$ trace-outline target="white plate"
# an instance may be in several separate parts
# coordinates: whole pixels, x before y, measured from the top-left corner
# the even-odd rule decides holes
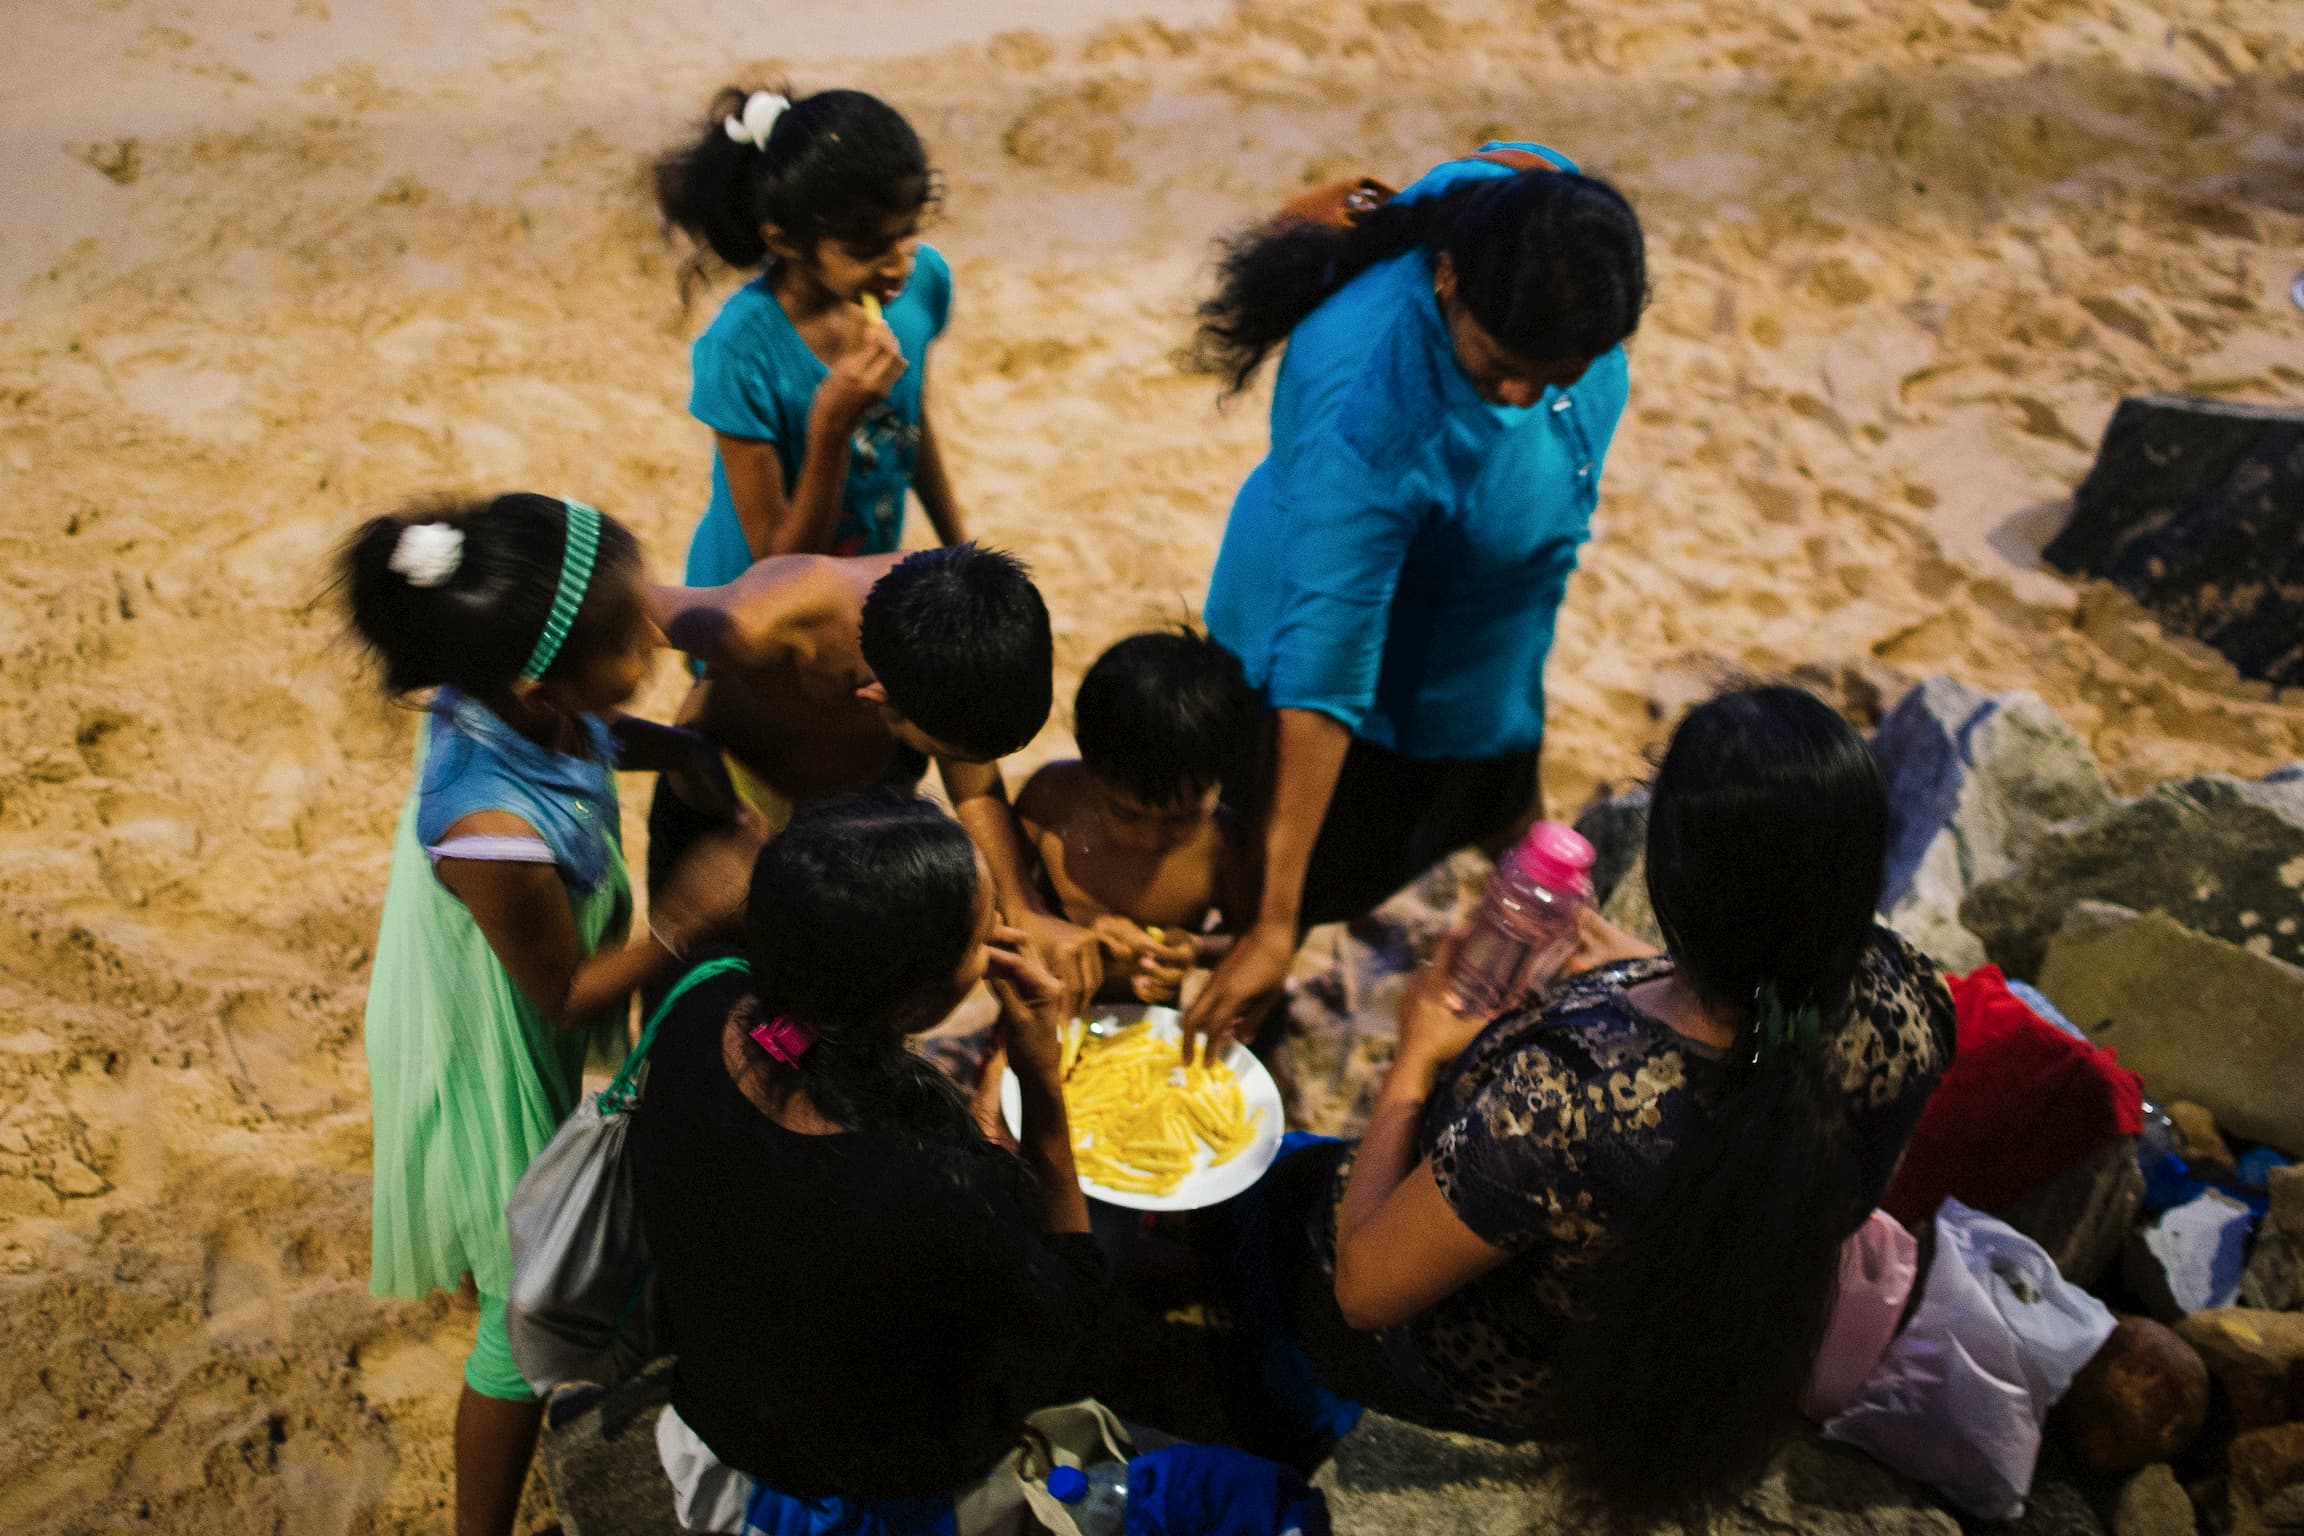
[[[1169,1194],[1155,1195],[1111,1189],[1082,1174],[1078,1179],[1082,1189],[1091,1199],[1117,1206],[1146,1211],[1184,1211],[1221,1203],[1253,1186],[1277,1156],[1283,1133],[1283,1107],[1277,1086],[1262,1063],[1236,1041],[1229,1045],[1222,1059],[1238,1079],[1248,1115],[1262,1111],[1253,1142],[1228,1162],[1211,1167],[1213,1154],[1204,1144],[1196,1147],[1194,1168]],[[1181,1041],[1180,1016],[1176,1010],[1157,1006],[1129,1005],[1093,1010],[1085,1016],[1093,1022],[1112,1021],[1122,1025],[1149,1019],[1156,1037]],[[1012,1068],[1004,1068],[1000,1091],[1003,1116],[1011,1135],[1021,1135],[1020,1086]]]

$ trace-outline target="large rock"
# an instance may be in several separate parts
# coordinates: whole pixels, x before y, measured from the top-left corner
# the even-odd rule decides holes
[[[1372,1412],[1338,1446],[1313,1480],[1328,1493],[1337,1536],[1392,1536],[1420,1532],[1467,1536],[1584,1536],[1590,1525],[1567,1497],[1564,1481],[1540,1448],[1502,1446],[1485,1440],[1424,1429]],[[1787,1446],[1763,1481],[1711,1524],[1713,1536],[1774,1536],[1793,1531],[1827,1536],[1956,1536],[1962,1527],[1928,1493],[1859,1452],[1806,1437]]]
[[[1996,1214],[2047,1251],[2065,1278],[2084,1288],[2092,1287],[2118,1255],[2146,1194],[2145,1181],[2136,1158],[2136,1138],[2122,1137],[2106,1142],[2076,1164],[2030,1191],[2008,1209]]]
[[[2229,1452],[2229,1536],[2267,1536],[2304,1530],[2304,1423],[2290,1423],[2247,1432],[2235,1437]]]
[[[2121,1317],[2113,1334],[2080,1371],[2057,1409],[2057,1422],[2075,1456],[2088,1471],[2104,1475],[2128,1473],[2151,1464],[2169,1461],[2188,1449],[2205,1425],[2210,1401],[2210,1374],[2199,1353],[2172,1329],[2143,1317]]]
[[[2197,1536],[2197,1517],[2192,1502],[2169,1465],[2157,1463],[2138,1472],[2123,1485],[2118,1496],[2112,1523],[2113,1536]]]
[[[2242,1300],[2250,1306],[2293,1311],[2304,1309],[2304,1165],[2273,1169],[2268,1178],[2269,1209],[2257,1235],[2257,1245],[2250,1258],[2242,1286]]]
[[[2088,746],[2037,696],[2020,692],[1986,696],[1950,678],[1936,677],[1909,692],[1882,721],[1872,744],[1885,780],[1889,803],[1889,845],[1881,907],[1888,922],[1947,968],[1964,972],[1985,961],[1985,947],[1959,920],[1962,900],[1977,883],[2006,875],[2026,859],[2050,825],[2102,811],[2112,800]]]
[[[2174,1149],[2194,1174],[2209,1182],[2229,1181],[2237,1177],[2237,1160],[2208,1107],[2178,1099],[2163,1106],[2174,1133]]]
[[[2304,1152],[2304,1068],[2304,969],[2190,930],[2163,914],[2144,915],[2099,903],[2083,903],[2051,944],[2040,978],[2042,990],[2097,1043],[2118,1051],[2123,1065],[2143,1075],[2150,1097],[2160,1101],[2180,1098],[2206,1105],[2224,1127],[2246,1138],[2268,1142],[2292,1155]]]
[[[2098,899],[2139,911],[2162,911],[2185,926],[2262,954],[2304,965],[2304,776],[2290,768],[2257,783],[2212,773],[2171,781],[2090,818],[2058,827],[2038,840],[2019,871],[1980,883],[1960,905],[1961,924],[1981,938],[1992,959],[2014,976],[2037,977],[2049,941],[2079,902]]]
[[[2194,1314],[2176,1324],[2176,1331],[2199,1352],[2226,1395],[2235,1427],[2243,1431],[2286,1422],[2304,1409],[2293,1397],[2291,1378],[2299,1361],[2304,1361],[2304,1313],[2276,1312],[2244,1307],[2229,1307]]]
[[[1618,795],[1592,800],[1578,816],[1573,826],[1594,848],[1595,860],[1588,874],[1597,901],[1607,903],[1627,874],[1642,862],[1651,792],[1641,787]]]
[[[2064,571],[2106,578],[2151,608],[2165,623],[2214,645],[2246,675],[2290,687],[2304,682],[2304,411],[2167,395],[2122,400],[2107,428],[2096,462],[2076,493],[2070,521],[2042,552],[2049,563]]]

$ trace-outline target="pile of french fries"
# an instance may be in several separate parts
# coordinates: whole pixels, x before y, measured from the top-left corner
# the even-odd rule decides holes
[[[1185,1062],[1176,1043],[1156,1036],[1150,1023],[1139,1023],[1109,1036],[1091,1036],[1084,1021],[1072,1024],[1064,1038],[1060,1063],[1077,1167],[1081,1175],[1111,1190],[1158,1196],[1171,1193],[1193,1169],[1199,1146],[1208,1147],[1213,1167],[1229,1161],[1254,1142],[1262,1111],[1248,1115],[1236,1074],[1220,1061]]]

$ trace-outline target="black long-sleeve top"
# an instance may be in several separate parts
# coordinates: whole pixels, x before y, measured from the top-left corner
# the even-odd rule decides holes
[[[783,1129],[749,1101],[728,1074],[721,1048],[725,1022],[748,993],[747,977],[712,977],[688,993],[660,1028],[630,1143],[644,1224],[679,1355],[672,1405],[722,1461],[790,1495],[889,1498],[948,1491],[982,1474],[1014,1444],[1024,1414],[1060,1399],[1066,1372],[1103,1289],[1103,1261],[1087,1235],[1047,1235],[1038,1184],[1019,1158],[986,1143],[940,1148],[897,1133],[869,1130],[815,1137]]]

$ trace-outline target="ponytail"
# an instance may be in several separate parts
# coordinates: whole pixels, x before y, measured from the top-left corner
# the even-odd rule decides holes
[[[1886,800],[1876,765],[1860,737],[1828,707],[1797,689],[1773,687],[1726,695],[1697,708],[1676,732],[1653,788],[1647,851],[1651,900],[1680,973],[1714,1009],[1746,1021],[1724,1064],[1693,1067],[1704,1119],[1634,1191],[1582,1293],[1592,1323],[1575,1334],[1552,1384],[1570,1461],[1602,1519],[1621,1529],[1708,1513],[1755,1481],[1800,1420],[1798,1402],[1830,1316],[1842,1243],[1864,1217],[1861,1172],[1831,1036],[1846,1013],[1869,942],[1886,847]]]
[[[425,501],[364,523],[341,547],[334,564],[353,630],[381,663],[387,689],[396,694],[449,685],[483,700],[497,700],[519,678],[551,616],[568,534],[568,503],[553,497],[518,492],[485,502]],[[546,679],[565,678],[627,636],[634,621],[631,574],[640,567],[639,543],[624,525],[602,515],[592,574],[566,637],[542,675]]]
[[[977,856],[965,831],[926,799],[883,792],[804,805],[761,853],[749,890],[745,945],[761,1010],[807,1025],[815,1040],[795,1064],[751,1047],[771,1082],[801,1088],[817,1111],[848,1128],[896,1130],[930,1144],[974,1148],[984,1144],[971,1110],[950,1079],[907,1047],[906,1034],[931,1026],[952,1003],[951,984],[976,942],[979,890]]]
[[[652,177],[658,208],[667,227],[685,233],[697,249],[680,274],[684,302],[716,264],[742,272],[763,267],[771,255],[762,226],[773,225],[804,252],[828,236],[862,246],[877,242],[898,221],[914,215],[935,196],[934,180],[921,142],[903,116],[865,92],[832,89],[786,103],[761,143],[732,135],[728,123],[743,123],[756,90],[733,86],[718,93],[689,143],[667,152],[654,163]]]
[[[1600,179],[1561,170],[1529,170],[1460,181],[1436,195],[1390,200],[1340,228],[1290,218],[1249,228],[1223,243],[1216,292],[1199,307],[1200,326],[1185,357],[1192,371],[1224,378],[1226,396],[1242,391],[1264,362],[1313,311],[1368,268],[1419,248],[1449,255],[1458,273],[1458,294],[1477,320],[1505,346],[1531,360],[1598,357],[1630,336],[1647,301],[1643,238],[1636,214],[1618,191]]]

